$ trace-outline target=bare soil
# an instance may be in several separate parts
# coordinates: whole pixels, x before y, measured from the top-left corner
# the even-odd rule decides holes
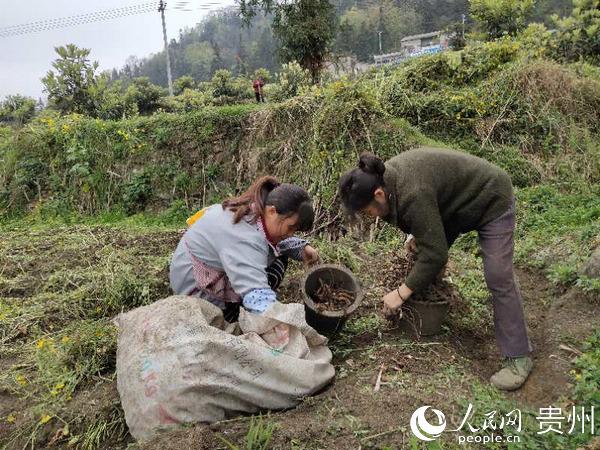
[[[425,405],[434,405],[458,413],[454,399],[462,394],[468,396],[470,380],[474,377],[484,384],[500,366],[500,358],[492,331],[482,334],[479,330],[455,332],[450,329],[444,334],[410,343],[399,329],[387,328],[353,336],[347,351],[337,352],[334,357],[337,377],[330,387],[318,395],[307,399],[295,409],[271,413],[271,419],[279,425],[272,439],[272,448],[287,449],[291,446],[310,449],[404,448],[410,441],[409,419],[416,408]],[[561,294],[540,274],[524,270],[518,270],[530,335],[535,348],[535,366],[532,374],[521,390],[506,394],[507,398],[534,408],[559,404],[570,391],[568,372],[571,368],[572,352],[561,349],[560,344],[574,347],[600,325],[600,315],[589,298],[577,290]],[[249,422],[248,416],[241,418],[169,433],[143,446],[145,450],[174,449],[205,449],[226,448],[218,435],[242,446]],[[370,294],[357,312],[358,316],[373,313],[379,309],[379,294],[385,289],[386,281],[374,277],[371,286],[364,286]],[[374,389],[375,378],[383,365],[382,387],[377,393]],[[286,288],[293,292],[296,279]]]
[[[271,412],[271,418],[278,426],[273,436],[272,448],[339,449],[406,447],[410,439],[409,419],[417,407],[433,405],[457,415],[461,411],[455,400],[460,396],[469,396],[474,379],[484,384],[500,366],[500,356],[496,347],[492,327],[475,330],[446,328],[441,335],[411,341],[398,327],[382,322],[381,326],[366,326],[365,331],[343,336],[331,342],[337,375],[333,383],[318,395],[306,399],[296,408],[286,411]],[[578,290],[558,291],[540,273],[518,270],[530,335],[535,351],[535,369],[521,390],[505,395],[521,404],[536,407],[558,404],[570,391],[568,371],[582,341],[600,325],[600,312],[596,303]],[[25,243],[16,251],[11,251],[11,264],[6,265],[4,278],[19,277],[25,281],[16,291],[9,286],[0,287],[0,295],[12,298],[26,298],[35,294],[54,271],[67,265],[94,264],[106,245],[122,246],[140,254],[161,256],[173,250],[179,240],[180,232],[155,232],[133,237],[125,233],[99,227],[85,232],[86,244],[68,242],[69,232],[49,234],[47,248],[27,248]],[[161,435],[151,442],[141,445],[142,449],[208,449],[227,448],[219,436],[242,446],[250,421],[248,416],[209,425],[199,425]],[[356,256],[363,261],[361,273],[356,273],[367,295],[353,317],[367,319],[380,313],[380,298],[390,288],[391,275],[398,272],[393,263],[382,263],[380,258],[360,253]],[[120,409],[114,382],[87,385],[77,393],[68,407],[70,417],[94,415],[100,410],[117,417]],[[27,407],[27,401],[16,398],[9,392],[0,392],[0,417]],[[287,299],[299,298],[299,269],[292,269],[281,291]],[[103,448],[124,448],[132,437],[125,436],[118,442],[106,443]],[[0,438],[20,423],[10,424],[0,420]],[[0,362],[1,370],[19,362],[6,359]],[[382,374],[380,390],[376,391],[374,385],[380,370]],[[459,309],[461,300],[456,298],[453,307]],[[453,289],[447,296],[457,295]],[[25,258],[32,251],[35,257]]]

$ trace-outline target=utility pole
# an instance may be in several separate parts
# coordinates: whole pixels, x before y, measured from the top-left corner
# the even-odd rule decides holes
[[[464,14],[462,14],[462,37],[464,40],[465,36],[465,27],[466,15]]]
[[[382,54],[382,41],[381,36],[383,32],[382,29],[382,5],[381,0],[380,0],[379,7],[379,22],[378,26],[379,32],[378,30],[379,48],[379,54]]]
[[[164,12],[166,8],[166,2],[160,0],[158,10],[161,14],[163,35],[164,45],[166,57],[167,73],[168,83],[168,87],[169,95],[173,97],[173,90],[170,59],[168,48],[166,28]]]

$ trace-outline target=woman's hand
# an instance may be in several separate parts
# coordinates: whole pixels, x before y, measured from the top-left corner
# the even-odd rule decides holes
[[[403,301],[399,294],[397,290],[394,290],[383,296],[383,313],[386,318],[390,320],[402,317],[401,309]]]
[[[383,297],[383,313],[385,317],[391,320],[394,319],[398,319],[402,317],[402,305],[410,296],[413,292],[404,283],[401,287],[390,292]]]
[[[408,234],[404,244],[404,247],[406,251],[411,253],[415,253],[417,250],[416,242],[414,237],[412,234]]]
[[[319,255],[316,249],[309,245],[305,245],[302,256],[303,262],[308,265],[312,265],[318,262],[319,260]]]

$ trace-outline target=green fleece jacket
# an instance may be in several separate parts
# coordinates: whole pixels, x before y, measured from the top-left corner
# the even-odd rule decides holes
[[[414,236],[417,246],[417,258],[414,266],[404,283],[415,292],[421,290],[429,285],[447,262],[449,248],[459,234],[475,230],[501,216],[510,206],[513,195],[511,179],[507,173],[498,167],[480,158],[461,152],[447,149],[420,147],[405,152],[387,161],[384,175],[385,187],[390,209],[385,221]]]

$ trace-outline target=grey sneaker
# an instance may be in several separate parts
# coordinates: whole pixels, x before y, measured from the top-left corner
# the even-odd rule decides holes
[[[515,390],[521,387],[529,375],[533,367],[533,361],[531,357],[527,356],[521,356],[523,357],[507,358],[506,357],[503,363],[503,368],[491,377],[490,382],[499,389],[508,391]]]

